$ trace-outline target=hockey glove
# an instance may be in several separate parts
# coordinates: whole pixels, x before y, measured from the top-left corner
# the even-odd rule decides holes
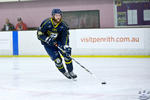
[[[64,47],[65,55],[68,56],[66,57],[71,56],[71,52],[72,48],[67,45],[65,45]]]

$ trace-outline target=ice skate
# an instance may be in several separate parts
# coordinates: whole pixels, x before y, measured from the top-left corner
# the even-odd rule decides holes
[[[62,74],[67,77],[69,79],[71,79],[72,78],[68,72],[66,72]]]
[[[68,72],[72,79],[73,77],[73,79],[77,78],[77,75],[73,73],[73,70],[72,72]]]

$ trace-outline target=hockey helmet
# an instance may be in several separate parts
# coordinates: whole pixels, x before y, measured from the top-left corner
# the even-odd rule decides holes
[[[54,14],[58,14],[62,15],[62,11],[59,9],[53,9],[52,12],[52,16],[56,15]]]

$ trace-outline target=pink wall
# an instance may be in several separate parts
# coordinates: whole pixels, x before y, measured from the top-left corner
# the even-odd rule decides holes
[[[17,17],[22,17],[23,21],[27,24],[28,27],[38,27],[42,21],[43,20],[51,15],[50,14],[50,13],[53,8],[59,8],[63,10],[64,11],[70,11],[87,10],[100,10],[100,24],[101,28],[108,27],[114,27],[114,19],[113,4],[113,0],[71,0],[60,0],[50,1],[46,1],[42,0],[44,1],[29,2],[17,3],[0,3],[0,29],[1,29],[5,22],[5,18],[9,18],[12,24],[13,23],[15,26],[17,22]]]

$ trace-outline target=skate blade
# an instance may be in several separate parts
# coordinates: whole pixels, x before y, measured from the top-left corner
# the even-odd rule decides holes
[[[71,78],[71,80],[76,81],[78,80],[75,78]]]

